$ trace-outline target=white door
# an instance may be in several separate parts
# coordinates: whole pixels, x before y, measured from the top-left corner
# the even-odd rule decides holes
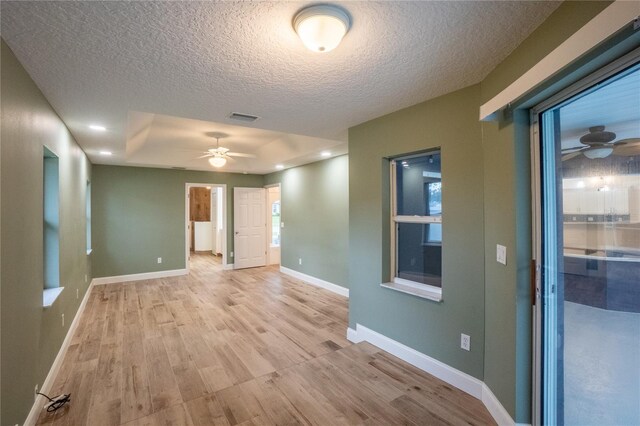
[[[262,266],[266,266],[266,235],[265,208],[266,194],[264,188],[234,188],[234,269]]]

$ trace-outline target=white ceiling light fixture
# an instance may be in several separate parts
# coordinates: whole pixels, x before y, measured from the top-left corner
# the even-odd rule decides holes
[[[92,124],[88,126],[91,130],[103,132],[107,130],[106,129],[104,126],[93,124]]]
[[[613,151],[613,146],[598,146],[592,147],[587,149],[583,151],[584,156],[590,159],[594,159],[605,158],[609,156]]]
[[[210,164],[214,167],[218,168],[222,167],[226,164],[227,160],[223,156],[219,156],[217,155],[212,157],[208,160]]]
[[[302,10],[294,17],[293,26],[296,32],[306,47],[313,51],[322,53],[331,51],[337,47],[350,28],[351,24],[351,20],[346,11],[339,7],[332,5],[326,5],[322,4],[308,7]]]
[[[322,153],[321,151],[321,156],[324,157],[329,157],[331,156],[331,152],[329,151],[323,151]]]
[[[99,154],[103,156],[111,156],[112,154],[112,152],[110,151],[100,151]]]
[[[284,168],[285,167],[281,164],[278,164],[274,167],[279,170],[280,170]]]

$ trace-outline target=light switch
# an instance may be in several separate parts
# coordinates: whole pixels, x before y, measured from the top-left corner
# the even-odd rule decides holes
[[[497,262],[502,264],[505,265],[507,264],[507,256],[506,247],[498,244],[497,247]]]

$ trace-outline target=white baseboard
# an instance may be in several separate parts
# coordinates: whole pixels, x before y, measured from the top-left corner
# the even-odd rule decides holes
[[[349,289],[323,280],[288,268],[281,266],[280,268],[280,272],[293,277],[301,280],[312,285],[328,290],[345,297],[349,298]]]
[[[234,263],[226,263],[228,264],[224,264],[223,269],[224,270],[233,270],[234,268]]]
[[[418,368],[481,400],[498,425],[502,426],[507,425],[511,426],[516,425],[514,421],[485,383],[478,379],[396,341],[357,323],[355,330],[351,328],[347,328],[347,340],[356,343],[366,341]]]
[[[188,273],[186,269],[177,269],[175,270],[169,270],[153,272],[125,275],[95,278],[91,281],[93,285],[99,285],[135,281],[171,277],[185,275]]]
[[[354,343],[359,343],[363,340],[361,339],[359,339],[357,333],[355,329],[349,327],[347,330],[347,340],[348,340]]]
[[[487,385],[483,383],[482,398],[483,403],[498,425],[515,425],[514,421],[509,414],[496,397],[491,390]]]
[[[42,385],[38,391],[45,394],[49,394],[59,371],[71,341],[79,323],[81,317],[84,311],[91,292],[95,283],[93,279],[81,302],[55,359]],[[24,426],[31,426],[35,424],[47,400],[42,395],[37,395],[34,403],[24,423]]]

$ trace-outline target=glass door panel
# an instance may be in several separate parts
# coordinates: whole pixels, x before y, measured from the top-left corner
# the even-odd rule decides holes
[[[542,423],[547,424],[588,425],[640,425],[640,65],[635,65],[540,114],[541,218],[541,339]]]

